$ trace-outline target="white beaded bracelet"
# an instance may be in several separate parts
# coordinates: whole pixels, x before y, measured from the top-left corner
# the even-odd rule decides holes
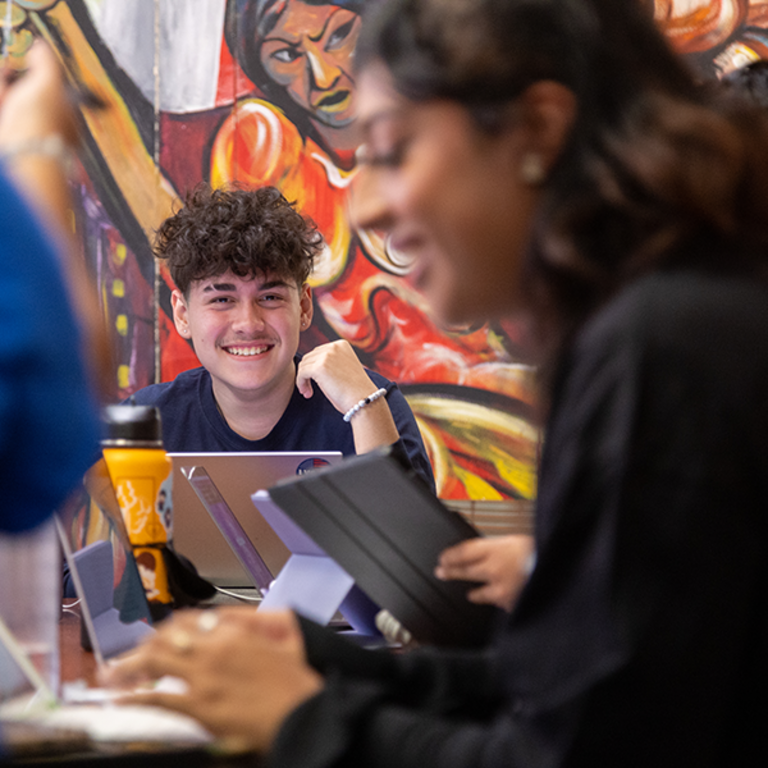
[[[387,394],[387,390],[385,388],[381,388],[367,397],[362,399],[344,414],[343,419],[345,422],[349,422],[354,415],[362,409]]]

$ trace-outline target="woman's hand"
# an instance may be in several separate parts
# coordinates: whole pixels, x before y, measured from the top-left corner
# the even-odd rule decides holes
[[[193,717],[232,748],[262,752],[268,750],[285,718],[299,705],[323,689],[323,678],[306,663],[303,640],[295,615],[289,612],[257,612],[250,608],[228,608],[219,610],[181,611],[162,624],[154,635],[134,651],[111,664],[102,681],[106,686],[133,689],[117,700],[121,703],[161,706]],[[136,687],[164,676],[179,678],[186,683],[186,692],[173,693],[144,690],[136,692]]]
[[[76,112],[65,86],[65,76],[53,50],[45,43],[37,41],[26,55],[26,71],[17,77],[12,70],[5,70],[0,81],[0,146],[11,147],[16,143],[58,135],[66,144],[74,145],[78,140]]]
[[[482,586],[475,588],[468,592],[467,599],[475,603],[489,603],[510,611],[530,573],[534,546],[532,536],[519,534],[499,537],[469,539],[442,552],[434,574],[442,580],[463,580],[481,582]]]

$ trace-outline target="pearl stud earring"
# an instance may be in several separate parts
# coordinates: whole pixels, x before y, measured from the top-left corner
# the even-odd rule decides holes
[[[543,163],[541,156],[535,153],[527,153],[522,159],[520,170],[520,177],[523,182],[531,186],[538,186],[544,182],[546,175]]]

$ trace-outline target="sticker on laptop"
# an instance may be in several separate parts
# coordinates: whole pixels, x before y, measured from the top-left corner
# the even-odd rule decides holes
[[[296,472],[297,475],[302,475],[313,470],[327,466],[330,466],[330,462],[323,458],[315,457],[313,458],[304,459],[298,466]]]

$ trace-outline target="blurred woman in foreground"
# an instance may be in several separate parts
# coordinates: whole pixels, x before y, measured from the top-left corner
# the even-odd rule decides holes
[[[52,49],[40,40],[31,47],[23,62],[23,74],[4,66],[0,70],[0,468],[0,531],[16,532],[35,528],[45,521],[79,483],[98,449],[98,416],[95,384],[106,393],[108,349],[97,297],[71,236],[71,204],[66,166],[78,140],[74,105],[61,67]]]
[[[195,613],[180,616],[112,674],[118,684],[169,673],[188,680],[188,693],[138,696],[195,715],[215,733],[269,754],[271,766],[595,766],[764,765],[767,759],[765,689],[768,682],[768,633],[765,486],[768,475],[768,131],[765,118],[746,105],[718,103],[698,89],[650,22],[650,11],[637,0],[391,0],[365,24],[357,54],[366,170],[358,190],[356,214],[362,226],[387,227],[398,249],[417,257],[419,285],[445,320],[460,321],[526,309],[533,316],[547,359],[548,420],[537,511],[537,563],[509,619],[491,647],[480,653],[423,651],[396,657],[337,647],[332,638],[287,616],[228,611],[200,622]]]

